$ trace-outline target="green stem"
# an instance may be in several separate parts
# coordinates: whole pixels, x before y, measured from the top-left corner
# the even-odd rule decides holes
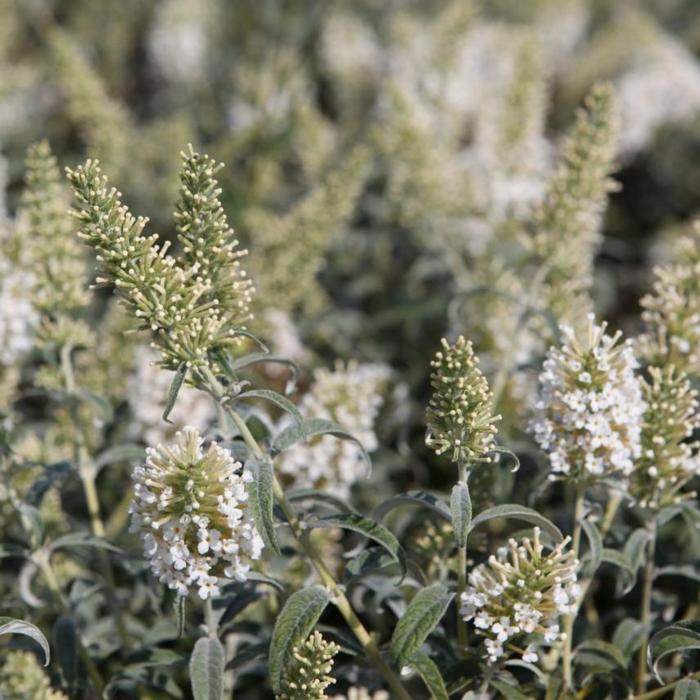
[[[412,700],[404,688],[397,674],[383,659],[375,641],[356,614],[343,590],[339,586],[322,559],[314,549],[309,539],[303,536],[303,529],[292,506],[287,499],[281,485],[275,475],[273,479],[273,493],[287,520],[292,533],[303,549],[316,570],[324,585],[328,589],[335,604],[372,663],[384,677],[393,692],[392,697],[398,700]],[[228,413],[235,424],[246,444],[257,459],[264,459],[265,455],[249,429],[244,419],[231,407],[227,406]],[[210,394],[220,403],[225,399],[225,390],[210,370],[205,369],[204,373]]]
[[[644,630],[637,661],[635,690],[637,694],[643,693],[646,689],[647,655],[647,647],[649,639],[649,633],[651,622],[651,607],[654,572],[654,563],[656,536],[656,528],[655,523],[650,526],[650,539],[646,555],[646,560],[643,578],[642,598],[640,608],[640,621]]]
[[[576,614],[569,614],[564,619],[564,631],[566,636],[564,641],[563,658],[563,678],[566,689],[573,689],[572,660],[573,638],[573,629]],[[572,536],[572,549],[577,560],[579,558],[582,526],[582,522],[584,511],[584,500],[585,490],[582,486],[577,486],[574,508],[574,522]]]
[[[460,650],[466,649],[468,642],[468,633],[467,624],[460,612],[460,605],[462,594],[466,592],[467,584],[467,542],[462,546],[458,546],[458,598],[456,606],[457,623],[458,643]],[[467,485],[467,469],[465,464],[461,462],[458,464],[459,474],[459,481]]]

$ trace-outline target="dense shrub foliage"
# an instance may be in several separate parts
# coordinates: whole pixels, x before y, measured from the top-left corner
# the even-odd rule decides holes
[[[0,0],[0,558],[0,698],[11,700],[125,699],[433,700],[691,700],[700,698],[700,402],[700,230],[697,164],[700,141],[700,14],[696,2],[557,0],[519,2],[326,0]]]

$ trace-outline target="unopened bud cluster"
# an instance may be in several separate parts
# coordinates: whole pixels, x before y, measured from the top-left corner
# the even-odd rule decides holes
[[[263,542],[254,525],[248,504],[246,483],[251,477],[245,472],[239,473],[241,466],[219,445],[212,443],[205,452],[202,438],[194,428],[187,427],[176,435],[174,445],[147,449],[147,461],[133,470],[134,496],[131,506],[131,531],[140,534],[153,572],[159,579],[181,595],[186,595],[192,586],[203,600],[220,594],[220,577],[244,581],[250,568],[250,561],[260,558]]]
[[[176,370],[183,362],[194,368],[211,364],[213,351],[229,348],[239,342],[239,331],[250,317],[248,307],[253,290],[240,267],[239,258],[246,252],[238,250],[218,201],[219,191],[213,178],[215,169],[210,160],[191,151],[183,156],[181,200],[178,206],[178,233],[185,251],[182,260],[168,255],[169,242],[159,244],[157,235],[143,236],[147,219],[133,216],[122,203],[120,193],[109,186],[96,161],[90,160],[76,169],[67,171],[80,206],[75,214],[82,226],[81,237],[95,249],[104,276],[97,279],[98,284],[113,284],[131,314],[140,320],[142,328],[151,331],[161,352],[163,366]]]
[[[548,454],[553,475],[561,474],[571,479],[584,482],[614,476],[624,479],[630,475],[641,452],[640,434],[642,418],[645,407],[639,382],[635,374],[637,364],[630,341],[619,343],[621,333],[611,336],[605,333],[607,324],[595,325],[590,315],[587,330],[579,334],[567,326],[561,328],[563,339],[561,347],[552,347],[548,352],[540,378],[540,392],[530,429],[542,450]]]
[[[641,507],[657,510],[682,498],[678,492],[693,477],[700,474],[700,456],[698,452],[698,443],[687,441],[700,426],[700,416],[698,409],[697,392],[693,390],[686,375],[678,371],[672,365],[663,368],[649,367],[649,380],[642,380],[642,391],[646,406],[641,436],[642,451],[631,478],[631,493]]]
[[[521,656],[524,661],[536,662],[538,658],[535,649],[539,641],[550,644],[562,637],[559,630],[559,617],[574,612],[580,589],[577,583],[578,562],[573,551],[567,547],[571,538],[566,538],[547,554],[540,540],[540,529],[535,527],[533,538],[525,538],[519,544],[512,539],[485,563],[476,567],[469,575],[469,586],[461,597],[461,613],[466,621],[472,620],[479,633],[485,636],[485,645],[489,660],[493,662],[505,654],[508,643],[528,642]]]
[[[334,657],[340,650],[340,646],[333,642],[326,641],[319,632],[315,631],[306,641],[292,649],[292,657],[287,666],[282,680],[280,693],[276,696],[276,700],[326,700],[327,696],[325,690],[336,681],[330,674],[332,670]]]
[[[501,417],[492,414],[492,397],[487,381],[478,367],[478,359],[475,355],[471,343],[462,336],[451,346],[446,339],[442,339],[442,350],[438,352],[431,364],[434,370],[431,379],[433,394],[427,410],[427,427],[426,444],[439,454],[448,453],[453,462],[465,464],[477,462],[489,462],[495,445],[494,438],[497,431],[495,424]]]

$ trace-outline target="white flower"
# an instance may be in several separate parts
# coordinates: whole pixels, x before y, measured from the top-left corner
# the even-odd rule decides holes
[[[576,480],[591,481],[604,476],[629,477],[641,449],[640,434],[645,405],[635,371],[637,364],[630,341],[618,345],[620,334],[610,336],[605,333],[606,325],[597,326],[590,315],[586,334],[577,335],[570,327],[562,327],[563,345],[549,350],[540,377],[540,393],[530,428],[542,450],[548,453],[553,474],[562,474]]]
[[[0,259],[0,364],[8,366],[16,362],[33,347],[33,331],[39,320],[38,315],[31,302],[31,295],[34,281],[32,275],[19,269],[8,260]]]
[[[374,429],[374,424],[383,402],[382,390],[390,377],[390,370],[386,365],[349,363],[345,366],[339,362],[333,371],[322,369],[316,371],[314,384],[302,400],[299,407],[304,416],[323,418],[336,422],[357,439],[369,453],[378,447],[378,441]],[[331,436],[322,436],[303,443],[297,443],[280,455],[279,467],[282,474],[297,488],[313,487],[320,488],[344,497],[349,496],[351,485],[366,475],[366,467],[359,446],[351,441],[341,440]],[[286,427],[290,423],[284,422],[281,427]]]
[[[131,531],[141,533],[145,556],[149,559],[152,571],[161,581],[182,595],[186,595],[190,587],[196,588],[199,596],[204,599],[220,595],[220,577],[244,581],[250,568],[249,562],[259,558],[263,547],[262,540],[255,527],[248,507],[244,479],[239,472],[241,465],[233,460],[229,453],[215,443],[204,451],[203,441],[196,429],[188,426],[176,435],[175,445],[147,449],[147,462],[133,470],[134,496],[131,506]]]
[[[536,643],[550,643],[559,637],[558,617],[571,611],[581,593],[576,580],[577,562],[572,551],[567,549],[568,537],[547,555],[541,543],[539,528],[535,528],[533,540],[526,538],[519,545],[511,539],[507,548],[500,548],[497,556],[491,556],[487,563],[476,566],[469,575],[469,588],[462,595],[460,612],[466,621],[473,620],[478,633],[486,637],[484,645],[490,662],[494,661],[505,653],[504,646],[516,637],[528,634],[528,644],[523,656],[524,661],[537,662]]]

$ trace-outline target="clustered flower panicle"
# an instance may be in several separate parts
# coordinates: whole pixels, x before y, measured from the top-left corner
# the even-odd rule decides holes
[[[547,185],[546,192],[531,221],[533,233],[530,243],[540,265],[545,265],[547,270],[543,285],[547,307],[552,309],[557,317],[561,318],[571,311],[571,304],[578,303],[591,286],[594,256],[601,239],[600,230],[608,192],[616,188],[610,176],[614,162],[618,129],[618,117],[614,90],[609,84],[596,84],[587,98],[584,109],[579,110],[574,127],[564,143],[560,160]]]
[[[476,567],[469,575],[469,586],[461,597],[461,613],[466,621],[472,620],[479,633],[486,637],[485,644],[489,660],[493,662],[505,654],[505,646],[525,634],[528,644],[522,654],[523,661],[536,662],[538,658],[535,650],[538,641],[552,643],[563,637],[559,630],[559,616],[573,613],[581,590],[577,582],[578,561],[573,551],[567,548],[571,538],[566,538],[547,554],[540,540],[540,528],[534,528],[533,539],[525,538],[519,544],[512,539],[485,563]]]
[[[657,510],[683,498],[678,492],[693,477],[700,474],[699,443],[687,441],[700,426],[697,395],[686,375],[677,371],[672,365],[663,368],[649,367],[649,380],[642,379],[642,392],[646,407],[644,414],[641,435],[641,453],[631,477],[631,494],[642,507]],[[694,497],[694,493],[684,497]]]
[[[340,650],[339,645],[324,639],[320,632],[315,631],[301,644],[293,647],[290,660],[286,668],[282,679],[280,693],[276,696],[276,700],[327,700],[325,690],[336,681],[330,674],[332,670],[335,656]]]
[[[605,333],[606,324],[596,325],[591,314],[584,334],[577,333],[569,326],[561,326],[562,346],[549,348],[540,379],[540,392],[530,428],[541,449],[548,454],[553,476],[559,474],[584,483],[613,475],[625,479],[633,472],[635,460],[642,454],[640,438],[642,418],[645,408],[639,382],[635,374],[637,365],[631,341],[620,342],[621,332],[611,336]]]
[[[676,245],[671,263],[654,267],[654,278],[653,291],[643,297],[640,303],[643,308],[642,318],[646,324],[646,332],[640,337],[640,346],[643,357],[656,367],[671,363],[679,370],[693,377],[700,376],[700,278],[700,222],[696,222],[694,235],[685,237]]]
[[[67,171],[80,206],[75,214],[82,225],[81,237],[95,249],[104,276],[97,279],[98,284],[114,284],[128,310],[141,322],[141,327],[152,331],[166,368],[177,369],[183,362],[193,369],[211,364],[212,352],[236,346],[240,339],[238,332],[249,317],[248,306],[252,289],[239,267],[240,254],[218,204],[211,163],[191,151],[184,158],[182,201],[178,206],[179,232],[187,251],[184,262],[168,255],[169,242],[159,244],[157,235],[143,236],[147,219],[133,216],[121,202],[121,195],[115,188],[109,188],[97,162],[90,160],[76,169]],[[200,260],[200,249],[206,258],[219,257],[221,262]]]
[[[369,453],[379,447],[374,425],[384,400],[382,393],[390,379],[391,371],[386,365],[351,362],[345,365],[339,361],[333,371],[323,368],[314,372],[314,382],[310,390],[300,402],[299,409],[305,417],[325,418],[339,424],[359,441]],[[348,496],[352,485],[366,475],[366,467],[360,448],[356,443],[346,440],[341,440],[329,435],[323,435],[292,446],[280,455],[279,466],[281,474],[297,488],[312,487],[334,493],[343,498]]]
[[[427,410],[427,427],[426,444],[438,454],[449,453],[452,461],[466,465],[477,462],[490,462],[495,445],[494,437],[497,431],[495,424],[501,418],[492,414],[492,397],[487,381],[478,367],[478,359],[474,353],[471,342],[460,336],[451,346],[446,339],[442,339],[442,350],[437,352],[431,364],[434,370],[431,376],[431,384],[434,391]]]
[[[131,531],[141,534],[145,554],[155,575],[180,595],[186,595],[190,587],[196,587],[199,595],[203,599],[220,595],[220,577],[245,581],[251,561],[259,558],[264,544],[254,525],[248,504],[246,484],[251,478],[247,472],[238,473],[241,467],[226,450],[213,442],[205,452],[202,439],[196,428],[186,427],[176,435],[174,445],[147,449],[147,461],[133,470],[134,495],[131,507]]]
[[[86,272],[86,256],[84,248],[75,237],[73,219],[68,215],[69,193],[63,181],[56,161],[47,142],[43,141],[28,148],[26,162],[25,189],[22,196],[22,213],[26,217],[27,229],[26,233],[30,238],[29,261],[35,280],[31,301],[40,313],[52,316],[74,312],[89,303],[85,282]]]
[[[67,696],[62,692],[51,687],[48,676],[42,668],[34,654],[25,651],[9,650],[0,669],[0,697],[6,700],[67,700]]]

